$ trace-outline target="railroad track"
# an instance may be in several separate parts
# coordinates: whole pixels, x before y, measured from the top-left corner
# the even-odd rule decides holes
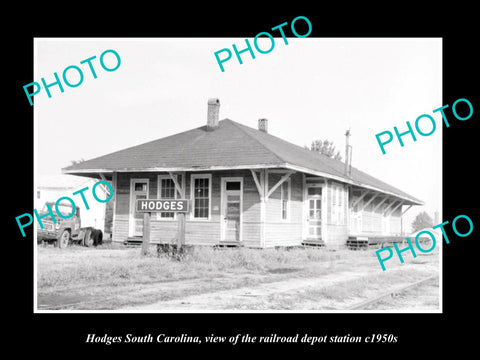
[[[373,304],[389,296],[393,296],[400,293],[415,287],[423,284],[438,277],[438,274],[436,274],[431,276],[415,282],[395,288],[395,289],[387,291],[379,295],[369,299],[365,300],[347,308],[346,310],[352,310],[365,309],[366,306]]]
[[[354,310],[365,309],[369,305],[373,304],[389,296],[393,296],[425,283],[438,277],[440,275],[436,274],[418,281],[392,289],[374,297],[357,303],[352,306],[348,307],[343,310]],[[37,305],[38,310],[59,310],[80,305],[93,304],[110,300],[114,300],[116,296],[112,296],[108,297],[104,297],[99,299],[95,299],[84,301],[72,302],[64,304],[46,305]]]

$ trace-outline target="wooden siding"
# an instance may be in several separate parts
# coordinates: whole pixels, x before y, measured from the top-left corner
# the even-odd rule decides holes
[[[221,240],[221,177],[243,177],[242,232],[242,245],[249,247],[261,247],[260,238],[260,198],[251,173],[247,170],[231,170],[185,174],[185,190],[187,198],[191,197],[191,174],[212,174],[210,220],[193,219],[191,212],[186,215],[186,226],[185,243],[195,245],[218,245]],[[381,199],[375,199],[364,211],[356,211],[350,207],[356,197],[350,198],[350,194],[346,185],[333,181],[328,181],[328,187],[323,191],[322,212],[325,212],[322,239],[327,246],[336,247],[344,245],[349,235],[399,235],[401,226],[400,219],[401,209],[397,209],[390,217],[385,218],[381,215],[387,203],[383,204],[374,213],[373,209]],[[265,207],[265,247],[300,245],[303,240],[302,233],[305,217],[303,199],[303,174],[295,173],[290,176],[289,219],[282,219],[281,195],[281,186],[270,195]],[[168,175],[164,173],[155,173],[118,173],[116,178],[115,201],[115,212],[112,237],[113,241],[123,242],[129,237],[130,182],[132,178],[144,178],[149,180],[149,198],[157,198],[158,182],[158,175]],[[175,241],[177,230],[177,222],[152,215],[151,224],[151,243],[169,243]],[[273,172],[268,175],[269,190],[273,187],[284,174],[280,172]],[[334,205],[334,195],[336,204],[340,201],[344,206]],[[362,200],[358,208],[364,204]]]
[[[152,191],[155,191],[155,197],[156,195],[156,174],[142,173],[135,173],[129,174],[121,173],[117,173],[116,179],[115,200],[115,214],[114,218],[112,240],[114,241],[123,242],[129,237],[129,216],[130,194],[130,178],[149,178],[149,192],[151,197]]]
[[[250,171],[244,170],[237,171],[223,171],[211,172],[212,176],[211,213],[210,220],[194,220],[190,212],[186,217],[186,229],[185,240],[186,244],[215,245],[220,243],[221,229],[221,177],[243,177],[242,240],[243,245],[249,247],[260,247],[260,199],[257,189]],[[281,191],[279,186],[272,194],[266,204],[265,247],[299,245],[302,241],[302,175],[298,173],[291,176],[289,220],[282,220],[281,213]],[[114,241],[124,242],[128,237],[129,231],[130,181],[133,178],[145,178],[149,180],[149,197],[157,198],[158,176],[166,173],[118,173],[117,178],[115,223],[112,237]],[[151,244],[174,242],[177,230],[177,222],[170,219],[162,219],[152,214],[151,225]],[[270,173],[269,178],[269,188],[273,187],[281,177],[281,173]],[[190,197],[191,173],[186,173],[186,179],[185,184],[187,197]]]
[[[260,214],[259,198],[257,190],[250,172],[245,170],[239,171],[203,172],[197,174],[212,174],[210,220],[193,219],[191,212],[186,215],[186,226],[185,243],[193,245],[215,245],[220,243],[221,227],[220,221],[221,217],[221,177],[243,177],[243,238],[245,246],[260,247],[259,236],[260,226],[259,222]],[[149,179],[149,198],[157,198],[158,183],[158,175],[169,175],[165,173],[118,173],[117,178],[115,223],[112,237],[113,241],[123,242],[128,238],[129,234],[130,178],[144,178]],[[151,243],[168,243],[175,240],[177,229],[177,221],[169,219],[161,219],[152,213],[151,224]],[[186,173],[185,189],[188,198],[190,197],[191,175],[196,173]]]
[[[114,221],[112,229],[112,241],[117,242],[122,242],[127,239],[128,235],[128,217],[121,217],[117,215]]]
[[[327,232],[328,236],[325,242],[326,246],[336,248],[345,245],[348,238],[348,227],[345,225],[336,225],[328,224],[327,227]]]
[[[289,217],[286,221],[282,219],[281,194],[281,187],[278,187],[270,196],[266,204],[266,228],[265,247],[284,246],[290,246],[301,245],[302,241],[302,230],[303,208],[302,200],[303,196],[302,190],[303,184],[302,174],[296,173],[290,176],[290,190]],[[269,188],[272,188],[280,179],[285,174],[277,173],[270,173],[268,177],[269,181]]]
[[[392,235],[401,236],[401,212],[402,214],[401,207],[394,211],[395,212],[389,216],[390,228],[390,234]]]
[[[330,181],[328,183],[326,194],[327,198],[326,205],[326,209],[322,209],[322,211],[326,211],[327,215],[326,217],[327,221],[325,225],[326,229],[326,235],[324,241],[327,247],[338,247],[346,244],[348,237],[348,211],[349,207],[348,194],[348,189],[346,185],[338,182]]]
[[[365,209],[360,210],[366,202],[370,200],[372,195],[368,195],[362,199],[355,208],[350,208],[350,224],[349,235],[372,236],[384,235],[397,236],[401,234],[401,208],[399,208],[393,213],[388,216],[383,216],[383,213],[389,204],[390,200],[384,201],[374,212],[374,208],[382,201],[382,197],[376,197]],[[359,197],[353,197],[350,203],[351,204],[356,201]]]
[[[369,211],[363,211],[362,214],[362,233],[381,234],[382,232],[382,216],[380,213]]]

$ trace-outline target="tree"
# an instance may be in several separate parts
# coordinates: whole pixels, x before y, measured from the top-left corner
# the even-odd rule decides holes
[[[75,165],[81,163],[85,161],[82,157],[80,160],[73,160],[69,161],[71,162],[71,165]]]
[[[340,151],[336,151],[333,141],[329,141],[328,139],[323,141],[319,139],[312,141],[310,148],[311,151],[315,151],[327,156],[336,160],[342,160],[342,156],[340,155]],[[305,148],[307,148],[308,149],[309,148],[305,146]]]
[[[425,228],[429,228],[433,227],[433,219],[429,216],[427,212],[423,211],[417,215],[412,223],[412,231],[415,232]]]

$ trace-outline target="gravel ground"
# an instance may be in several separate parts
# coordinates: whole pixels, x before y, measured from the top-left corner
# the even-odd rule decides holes
[[[392,260],[386,272],[381,270],[373,249],[361,251],[316,249],[274,250],[233,249],[217,251],[210,249],[202,249],[181,261],[158,256],[154,253],[146,257],[140,256],[140,249],[94,248],[73,247],[65,250],[38,247],[37,306],[41,311],[70,310],[105,310],[151,312],[267,311],[344,311],[355,304],[400,286],[415,282],[439,273],[439,255],[434,252],[414,258],[405,256],[405,264]],[[364,309],[394,312],[411,310],[415,312],[439,312],[439,282],[413,289],[392,299],[386,299]]]

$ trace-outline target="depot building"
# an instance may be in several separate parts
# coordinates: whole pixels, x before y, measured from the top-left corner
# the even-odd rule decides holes
[[[219,120],[220,100],[209,98],[206,124],[193,129],[72,165],[63,169],[63,173],[110,180],[114,189],[113,206],[112,240],[116,242],[140,242],[143,235],[143,213],[136,209],[137,199],[190,199],[185,219],[185,245],[233,245],[260,248],[308,244],[340,247],[355,239],[375,240],[401,236],[401,215],[412,206],[424,204],[420,200],[351,166],[348,150],[345,163],[288,142],[268,133],[268,122],[265,118],[258,121],[258,130],[228,119]],[[150,227],[150,243],[172,243],[177,236],[177,212],[152,212]]]

